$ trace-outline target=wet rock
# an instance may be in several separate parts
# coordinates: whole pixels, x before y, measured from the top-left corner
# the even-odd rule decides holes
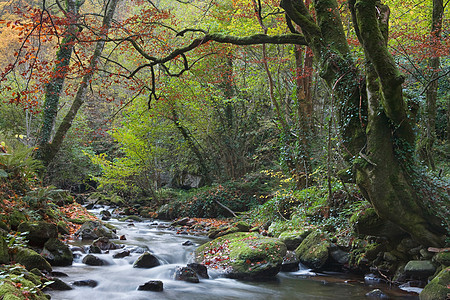
[[[51,276],[58,277],[68,277],[68,275],[66,273],[58,271],[52,271],[51,274]]]
[[[102,252],[100,248],[98,246],[90,245],[89,248],[89,253],[97,254],[101,254]]]
[[[188,240],[184,242],[181,244],[184,246],[190,246],[194,245],[194,243]]]
[[[89,287],[93,288],[97,286],[98,284],[98,282],[94,280],[79,280],[81,281],[77,281],[73,282],[73,285],[78,286],[85,287]]]
[[[139,286],[138,289],[138,290],[147,291],[154,291],[158,292],[163,291],[163,282],[158,280],[151,280],[153,281],[149,281],[144,284]]]
[[[350,254],[347,252],[337,247],[331,247],[329,254],[332,259],[339,264],[342,265],[348,264],[350,258]]]
[[[447,298],[450,293],[449,282],[450,284],[450,267],[447,268],[438,273],[439,274],[428,283],[420,294],[420,300],[443,300]]]
[[[100,266],[108,264],[103,260],[98,257],[91,254],[88,254],[83,258],[82,263],[87,264],[85,265],[96,266]]]
[[[68,226],[67,225],[64,221],[59,221],[57,224],[57,230],[59,234],[64,235],[70,235],[70,231]]]
[[[177,267],[175,271],[174,278],[174,280],[179,280],[194,283],[199,283],[199,279],[196,272],[191,268],[187,267]]]
[[[155,256],[148,252],[146,252],[143,254],[134,262],[133,267],[136,268],[152,268],[160,265],[160,262],[159,261]]]
[[[308,235],[296,249],[295,252],[301,263],[310,268],[315,269],[321,269],[325,264],[329,256],[329,249],[331,245],[326,235],[318,231],[316,231]]]
[[[125,235],[121,235],[119,239],[120,240],[127,240]]]
[[[130,255],[130,251],[129,250],[125,250],[114,254],[113,255],[112,257],[116,259],[123,258]]]
[[[48,287],[54,290],[72,290],[73,288],[63,281],[61,279],[57,278],[50,278],[51,281],[53,281],[53,283],[49,284]]]
[[[52,271],[52,268],[48,261],[36,252],[30,249],[26,248],[19,247],[17,252],[14,256],[14,260],[18,263],[26,267],[27,270],[31,270],[34,268],[36,268],[40,270],[44,270],[50,272]]]
[[[414,261],[409,261],[406,265],[404,270],[405,270],[406,275],[419,278],[425,278],[432,275],[436,272],[436,268],[432,263],[432,262],[428,260],[420,261],[416,260]]]
[[[118,238],[116,234],[111,230],[102,224],[98,221],[86,221],[81,227],[75,234],[77,237],[81,237],[82,240],[94,240],[99,238],[100,237],[106,237],[112,239],[116,239]]]
[[[51,238],[58,238],[58,230],[56,224],[48,223],[44,221],[40,221],[38,222],[22,222],[18,227],[18,232],[28,232],[26,237],[30,245],[39,247],[43,247],[46,242]]]
[[[367,296],[365,297],[380,299],[389,299],[388,295],[387,295],[382,291],[379,289],[375,289],[371,291],[364,295]]]
[[[197,273],[197,275],[203,278],[208,279],[209,277],[207,270],[207,268],[205,265],[197,263],[191,263],[186,266],[190,268],[193,270]]]
[[[116,244],[109,241],[109,238],[105,237],[101,237],[93,241],[92,246],[95,246],[99,248],[103,251],[119,249],[121,247],[117,245]]]
[[[151,250],[146,246],[137,246],[135,247],[130,250],[132,252],[130,253],[135,253],[142,254],[146,252],[148,252]]]
[[[287,251],[286,255],[284,256],[283,261],[281,268],[281,271],[288,272],[294,272],[298,270],[299,270],[299,261],[294,251]]]
[[[197,262],[207,265],[213,265],[226,276],[231,278],[246,279],[265,279],[274,277],[280,271],[283,258],[287,251],[285,244],[275,239],[262,236],[256,233],[246,233],[240,232],[220,237],[197,248],[195,252],[195,258]]]
[[[53,266],[68,266],[72,265],[73,259],[73,255],[68,245],[56,238],[50,238],[44,245],[41,255]]]
[[[110,212],[106,210],[102,210],[100,213],[101,217],[102,220],[107,221],[111,219],[111,214]]]
[[[177,220],[176,220],[170,224],[172,225],[170,226],[184,226],[188,223],[190,219],[187,217]]]
[[[72,253],[74,252],[78,252],[85,253],[86,252],[84,248],[82,247],[76,246],[72,246],[71,248],[70,246],[70,251],[71,249]]]

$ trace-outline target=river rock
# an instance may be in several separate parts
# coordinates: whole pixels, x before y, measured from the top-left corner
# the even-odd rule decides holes
[[[432,275],[436,272],[436,268],[430,260],[426,260],[422,261],[415,260],[413,261],[409,261],[406,265],[404,270],[405,270],[406,275],[408,275],[414,277],[422,278],[426,278]]]
[[[158,280],[151,280],[142,285],[141,284],[138,288],[138,290],[147,291],[154,291],[158,292],[163,291],[163,282]]]
[[[97,239],[101,237],[106,237],[112,239],[116,239],[118,238],[116,234],[111,230],[109,229],[100,222],[98,221],[86,221],[81,227],[75,234],[75,236],[79,237],[83,240],[93,240]]]
[[[99,248],[103,251],[119,249],[121,247],[114,243],[110,242],[109,238],[105,237],[101,237],[93,241],[92,246],[95,246]]]
[[[365,294],[365,296],[369,298],[384,299],[389,299],[389,298],[384,292],[379,289],[375,289]]]
[[[53,266],[67,266],[72,265],[73,259],[73,255],[68,245],[56,238],[50,238],[44,245],[41,255],[46,258],[47,261]]]
[[[184,226],[188,223],[190,219],[188,217],[184,217],[186,218],[183,218],[176,220],[170,224],[172,225],[170,226]]]
[[[73,288],[63,281],[61,279],[57,278],[50,278],[51,281],[53,281],[52,283],[48,285],[48,287],[54,290],[72,290]]]
[[[14,256],[14,260],[18,263],[24,266],[27,270],[31,270],[34,268],[36,268],[40,270],[44,270],[50,272],[52,271],[52,268],[48,261],[43,257],[33,250],[28,248],[19,247],[15,255]]]
[[[199,279],[196,272],[191,268],[189,267],[177,267],[175,271],[174,278],[174,280],[179,280],[194,283],[199,283]]]
[[[98,285],[98,282],[94,280],[79,280],[81,281],[77,281],[73,282],[73,285],[77,286],[90,287],[94,288],[95,287]]]
[[[87,264],[85,265],[96,266],[100,266],[108,264],[103,260],[98,257],[91,254],[88,254],[83,258],[82,263]]]
[[[22,222],[18,227],[18,232],[28,232],[26,237],[30,245],[39,247],[43,247],[46,242],[51,238],[57,238],[58,234],[57,225],[43,221],[37,222]]]
[[[301,231],[288,231],[282,232],[279,236],[279,240],[283,242],[286,246],[288,250],[295,250],[300,244],[303,240],[310,232],[311,231],[305,230]]]
[[[281,271],[288,272],[293,272],[299,270],[299,261],[294,251],[291,251],[289,249],[283,259],[283,262],[281,267]]]
[[[113,254],[113,256],[111,256],[115,259],[123,258],[130,255],[131,252],[129,250],[126,250]]]
[[[186,266],[190,268],[193,270],[197,273],[197,275],[203,278],[208,279],[209,277],[207,270],[207,268],[205,265],[197,263],[191,263]]]
[[[188,240],[184,242],[181,244],[184,246],[191,246],[195,244],[191,241]]]
[[[146,252],[143,254],[134,262],[133,267],[136,268],[152,268],[160,265],[160,263],[158,259],[152,254],[148,252]]]
[[[420,300],[443,300],[447,299],[448,295],[450,294],[450,290],[449,286],[450,282],[450,267],[446,267],[448,268],[444,269],[434,278],[427,284],[420,294]]]
[[[195,252],[195,257],[196,261],[205,265],[216,268],[226,276],[231,278],[246,279],[261,279],[272,278],[280,271],[283,258],[287,251],[285,244],[273,238],[265,237],[256,233],[247,233],[239,232],[218,238],[199,247]]]
[[[100,213],[101,217],[102,215],[102,220],[107,221],[111,219],[111,214],[110,212],[106,210],[102,210]]]
[[[325,234],[317,231],[308,235],[297,248],[295,252],[301,263],[310,268],[315,269],[321,269],[325,264],[328,259],[329,255],[330,242]]]

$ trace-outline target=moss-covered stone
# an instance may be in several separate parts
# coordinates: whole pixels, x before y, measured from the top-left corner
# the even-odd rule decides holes
[[[73,256],[72,252],[68,246],[57,238],[50,238],[45,244],[41,254],[52,266],[68,266],[72,264],[73,260]]]
[[[436,270],[436,267],[431,261],[427,260],[422,261],[418,260],[413,260],[415,261],[410,261],[407,263],[405,267],[405,271],[406,275],[409,275],[417,277],[426,278],[434,274]]]
[[[39,277],[35,275],[28,272],[24,269],[19,266],[8,266],[5,268],[1,268],[0,271],[8,275],[0,280],[0,296],[3,300],[8,299],[23,300],[27,299],[40,300],[44,300],[48,299],[46,295],[41,291],[39,287],[41,286],[42,282]],[[30,293],[31,290],[34,293]]]
[[[51,273],[52,269],[52,268],[50,264],[40,255],[36,252],[30,249],[26,248],[19,247],[16,252],[14,256],[14,260],[18,263],[21,264],[26,267],[27,270],[31,270],[34,268],[36,268],[40,270],[45,270]]]
[[[1,236],[0,239],[0,264],[5,264],[9,263],[10,260],[9,257],[8,247],[6,242]]]
[[[0,221],[0,229],[2,229],[8,232],[9,230],[9,228],[7,224],[1,220]]]
[[[283,259],[287,251],[286,246],[281,242],[276,239],[262,236],[256,233],[247,233],[239,232],[220,237],[199,247],[195,253],[196,261],[211,267],[216,267],[223,272],[226,276],[231,278],[252,279],[270,278],[274,276],[280,271]]]
[[[57,230],[59,234],[65,235],[69,235],[70,233],[70,231],[68,225],[63,221],[59,221],[57,224]]]
[[[310,232],[309,230],[297,230],[295,231],[286,231],[281,233],[279,237],[279,240],[283,242],[287,247],[288,250],[295,250],[300,244],[303,240]]]
[[[94,221],[90,220],[90,221],[85,222],[81,227],[75,234],[77,236],[81,237],[81,239],[86,240],[94,240],[100,237],[106,237],[110,239],[116,239],[118,238],[116,234],[110,229],[105,226],[105,225],[98,221]]]
[[[442,252],[438,253],[433,257],[433,261],[444,266],[450,266],[450,252],[446,251],[448,252]]]
[[[27,240],[28,240],[30,245],[41,247],[51,238],[57,238],[58,236],[57,225],[43,221],[38,222],[22,222],[19,226],[17,231],[24,232],[29,232],[26,236]]]
[[[369,235],[381,237],[386,237],[392,240],[395,240],[405,235],[405,232],[396,225],[391,222],[381,219],[373,208],[369,208],[361,212],[356,213],[351,217],[350,221],[354,229],[358,234],[363,235]]]
[[[329,255],[329,249],[331,244],[326,235],[327,234],[317,231],[308,235],[303,241],[297,248],[295,252],[300,261],[301,262],[308,267],[315,269],[319,269],[323,267],[328,259]]]
[[[27,221],[27,218],[25,214],[18,210],[14,210],[9,216],[9,226],[10,226],[12,230],[17,230],[18,226],[23,222]]]
[[[442,300],[449,299],[446,297],[450,294],[450,290],[448,287],[450,283],[450,267],[443,270],[432,280],[428,283],[420,294],[420,300]]]

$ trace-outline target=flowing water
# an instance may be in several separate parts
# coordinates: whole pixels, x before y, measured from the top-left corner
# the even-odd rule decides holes
[[[275,299],[366,299],[365,294],[375,288],[380,288],[392,299],[418,299],[417,294],[408,294],[396,288],[391,288],[386,285],[376,285],[365,284],[363,278],[352,278],[347,275],[339,274],[314,274],[305,269],[295,272],[280,272],[274,281],[254,282],[242,281],[220,277],[218,273],[208,270],[210,279],[201,279],[199,284],[173,280],[173,274],[176,266],[184,266],[191,261],[193,251],[200,245],[208,240],[208,238],[188,235],[177,235],[174,231],[158,228],[157,222],[146,222],[136,223],[130,227],[130,223],[114,220],[110,222],[118,228],[118,235],[126,235],[126,241],[111,240],[115,243],[123,243],[126,249],[132,250],[132,255],[121,259],[113,259],[112,254],[124,250],[113,250],[106,254],[94,254],[102,259],[107,261],[110,265],[102,266],[88,266],[80,262],[85,254],[77,253],[73,266],[67,267],[55,267],[54,271],[65,272],[69,276],[60,278],[69,284],[79,280],[94,280],[99,283],[95,288],[74,286],[74,290],[64,291],[54,291],[50,292],[52,299],[57,300],[67,299],[111,300],[176,299],[206,299],[210,300],[229,299],[250,299],[254,300]],[[132,264],[141,254],[133,251],[146,248],[158,258],[162,265],[149,269],[132,268]],[[163,282],[164,292],[138,291],[137,287],[151,280],[159,280]],[[190,246],[181,245],[188,240],[194,244]],[[74,242],[73,245],[81,245],[81,242]]]

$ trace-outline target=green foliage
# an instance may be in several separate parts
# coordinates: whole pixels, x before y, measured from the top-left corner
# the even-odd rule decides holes
[[[36,178],[37,173],[42,166],[40,162],[32,157],[32,153],[33,149],[26,146],[19,142],[14,142],[8,149],[7,153],[0,153],[0,169],[1,169],[8,174],[8,178],[13,179],[20,179],[26,181]]]

